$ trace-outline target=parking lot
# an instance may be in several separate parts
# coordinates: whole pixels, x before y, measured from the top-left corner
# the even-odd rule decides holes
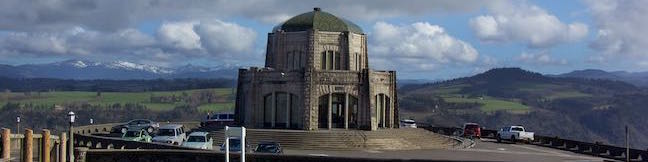
[[[476,140],[476,144],[473,148],[465,149],[444,149],[422,150],[379,151],[375,150],[361,151],[330,151],[308,150],[285,150],[285,154],[320,156],[362,157],[367,158],[403,159],[416,159],[439,160],[475,161],[522,161],[535,162],[558,161],[605,161],[606,159],[559,150],[532,145],[522,144],[496,143],[494,140],[485,139],[483,140]]]

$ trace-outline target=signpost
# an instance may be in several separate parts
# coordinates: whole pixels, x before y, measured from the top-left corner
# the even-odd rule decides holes
[[[241,149],[240,150],[241,152],[240,156],[241,162],[245,162],[246,143],[245,140],[246,132],[246,128],[244,127],[233,127],[225,126],[225,162],[229,162],[229,141],[230,137],[239,137],[240,139],[240,145]]]

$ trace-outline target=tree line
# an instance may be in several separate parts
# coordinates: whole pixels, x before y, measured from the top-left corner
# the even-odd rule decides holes
[[[0,89],[4,92],[37,92],[60,91],[95,91],[99,93],[102,92],[131,92],[154,91],[171,91],[193,89],[220,88],[228,88],[236,86],[235,80],[229,79],[166,79],[144,80],[71,80],[44,78],[18,78],[20,79],[0,77]]]

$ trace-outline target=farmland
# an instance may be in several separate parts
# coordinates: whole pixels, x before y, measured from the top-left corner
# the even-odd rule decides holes
[[[213,89],[201,89],[174,91],[138,92],[97,92],[75,91],[39,92],[22,92],[18,93],[14,92],[3,92],[0,96],[0,104],[3,105],[9,102],[13,103],[28,104],[37,107],[42,107],[49,108],[57,106],[63,106],[71,104],[87,104],[96,106],[107,107],[117,104],[140,104],[154,111],[167,111],[179,106],[196,106],[200,111],[213,112],[229,111],[233,110],[234,92],[232,88],[215,88]]]

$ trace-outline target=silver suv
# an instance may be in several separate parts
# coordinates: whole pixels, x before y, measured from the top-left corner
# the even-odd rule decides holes
[[[185,141],[187,137],[184,126],[179,124],[168,124],[170,125],[165,125],[160,127],[156,135],[153,139],[152,141],[154,142],[167,143],[167,144],[180,145]]]

